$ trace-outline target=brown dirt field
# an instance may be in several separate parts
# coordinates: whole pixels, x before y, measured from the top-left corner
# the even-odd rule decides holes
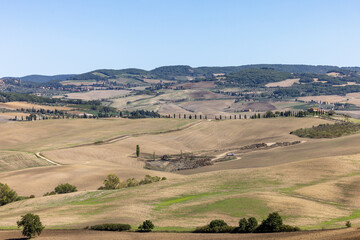
[[[4,103],[0,103],[0,108],[6,108],[12,110],[20,109],[22,108],[29,109],[33,108],[38,109],[44,108],[42,109],[56,110],[54,109],[61,110],[71,110],[71,108],[62,106],[51,106],[35,104],[30,103],[26,102],[8,102]]]
[[[268,87],[290,87],[295,83],[299,83],[300,78],[295,78],[297,79],[287,79],[283,81],[271,83],[266,84],[265,86]]]
[[[96,166],[76,164],[71,165],[40,167],[0,173],[1,182],[5,182],[12,188],[16,190],[18,194],[26,196],[33,194],[38,197],[39,197],[48,192],[53,191],[55,187],[59,184],[68,182],[75,185],[78,189],[83,191],[88,190],[94,190],[103,185],[103,180],[110,174],[115,174],[119,176],[122,181],[133,177],[141,180],[145,175],[149,174],[152,176],[156,176],[177,178],[182,177],[177,175],[169,173],[152,171],[141,168],[134,168],[119,166]],[[27,179],[27,181],[19,185],[19,179]]]
[[[178,119],[138,119],[136,120],[116,118],[117,119],[101,119],[97,120],[91,119],[75,119],[53,120],[26,122],[10,122],[0,123],[0,131],[5,137],[0,137],[0,150],[12,150],[19,149],[33,152],[40,151],[47,149],[53,149],[93,142],[122,135],[145,132],[155,132],[178,128],[191,122],[190,120]]]
[[[247,153],[241,155],[241,160],[235,161],[224,162],[220,164],[189,170],[181,171],[182,174],[193,174],[201,172],[213,171],[238,168],[253,168],[276,165],[309,159],[314,159],[335,156],[333,157],[360,153],[360,148],[357,147],[360,140],[360,134],[356,134],[340,138],[321,140],[317,140],[315,141],[307,138],[305,143],[295,145],[287,147],[273,149],[266,151],[258,151]],[[259,138],[269,142],[274,142],[269,138]],[[283,138],[287,141],[293,141],[293,139]],[[305,140],[301,138],[295,138],[301,140]],[[327,149],[325,151],[320,149]],[[339,164],[336,164],[339,168]]]
[[[343,240],[355,240],[360,238],[360,230],[355,228],[349,229],[326,230],[320,231],[307,231],[288,233],[278,233],[256,234],[205,234],[183,233],[166,233],[156,232],[146,233],[124,232],[107,232],[83,230],[49,230],[45,229],[41,235],[37,239],[57,240],[64,239],[70,240],[84,239],[93,240],[91,239],[126,240],[135,240],[139,239],[150,240],[166,240],[170,239],[177,240],[213,240],[238,239],[261,240],[275,240],[279,239],[288,240],[326,240],[330,239]],[[4,230],[0,232],[0,238],[9,240],[22,239],[21,231],[17,230]]]
[[[132,91],[124,90],[94,90],[96,91],[92,91],[80,93],[69,93],[65,95],[66,98],[71,99],[94,100],[97,100],[110,98],[115,97],[120,97],[130,93]]]

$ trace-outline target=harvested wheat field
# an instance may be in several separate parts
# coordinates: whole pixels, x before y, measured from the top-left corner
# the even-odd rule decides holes
[[[3,108],[11,110],[15,110],[23,108],[26,109],[30,109],[35,108],[36,110],[40,109],[53,110],[57,109],[58,110],[71,110],[71,108],[63,106],[56,106],[42,105],[25,102],[11,102],[1,103],[0,101],[0,108]]]

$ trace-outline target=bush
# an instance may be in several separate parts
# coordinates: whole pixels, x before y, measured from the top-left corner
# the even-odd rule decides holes
[[[105,180],[104,181],[104,187],[103,189],[110,190],[119,189],[120,187],[120,183],[121,185],[120,181],[119,177],[118,177],[114,174],[109,174]]]
[[[44,196],[48,196],[55,195],[57,194],[53,191],[49,192],[48,192],[43,195]]]
[[[350,228],[352,225],[350,221],[346,221],[345,226],[348,228]]]
[[[35,237],[36,233],[38,235],[40,235],[44,228],[44,227],[42,224],[38,215],[34,215],[34,214],[29,213],[24,216],[21,217],[23,218],[19,221],[17,221],[18,228],[19,227],[23,227],[23,229],[22,234],[27,237],[30,238]]]
[[[18,200],[18,196],[16,192],[10,188],[7,184],[4,184],[0,183],[0,206],[7,204],[11,202],[17,201]]]
[[[210,222],[210,224],[205,226],[196,228],[197,229],[193,232],[200,233],[229,233],[234,231],[234,228],[230,226],[228,226],[226,222],[222,220],[218,219]]]
[[[76,192],[77,190],[76,186],[74,186],[68,183],[64,183],[66,184],[61,184],[56,187],[55,189],[55,193],[59,194],[63,194],[67,193]]]
[[[139,226],[137,230],[139,232],[148,232],[153,231],[151,230],[155,227],[154,226],[151,220],[147,220],[145,221],[140,225]]]
[[[101,225],[96,225],[88,227],[88,229],[92,230],[103,231],[127,231],[131,229],[131,226],[128,224],[99,224]]]
[[[126,182],[121,183],[119,178],[114,174],[110,174],[104,181],[104,186],[99,187],[98,190],[110,190],[124,188],[133,187],[141,185],[148,184],[155,182],[166,180],[166,176],[162,178],[158,176],[154,176],[146,175],[145,178],[139,181],[138,180],[134,178],[130,178],[125,181]]]
[[[294,228],[294,226],[286,225],[282,225],[280,228],[280,232],[289,232],[300,231],[300,228],[295,226]]]

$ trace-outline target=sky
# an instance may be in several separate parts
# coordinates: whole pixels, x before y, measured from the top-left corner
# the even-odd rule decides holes
[[[360,1],[355,0],[189,0],[23,0],[0,0],[0,77],[9,76],[18,77],[31,74],[42,74],[46,75],[83,73],[97,69],[119,69],[133,67],[149,70],[164,65],[217,66],[235,66],[249,64],[298,64],[352,66],[360,66]]]

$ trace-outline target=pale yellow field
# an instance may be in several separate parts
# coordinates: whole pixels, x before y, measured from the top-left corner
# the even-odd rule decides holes
[[[22,108],[27,109],[31,109],[33,108],[38,109],[55,110],[55,109],[60,110],[71,110],[71,108],[63,106],[54,106],[42,105],[25,102],[8,102],[4,103],[0,103],[0,108],[4,108],[12,110],[20,109]]]

